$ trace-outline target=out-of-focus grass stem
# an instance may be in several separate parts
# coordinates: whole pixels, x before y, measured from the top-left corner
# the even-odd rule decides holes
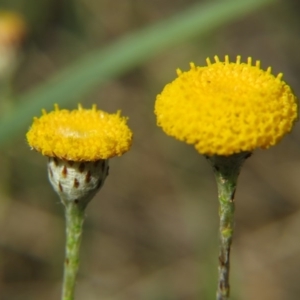
[[[74,99],[81,99],[92,89],[99,86],[108,80],[116,77],[151,58],[165,50],[197,36],[201,36],[226,24],[235,20],[240,19],[244,16],[268,4],[276,2],[273,0],[245,0],[243,1],[231,0],[226,1],[213,1],[204,4],[202,3],[192,6],[184,12],[157,23],[146,28],[125,36],[115,42],[80,59],[56,74],[54,77],[50,78],[44,83],[21,95],[17,99],[18,105],[11,114],[7,115],[0,120],[0,145],[6,143],[23,130],[30,122],[33,115],[37,115],[42,107],[49,110],[55,103],[59,102],[62,106],[74,101]]]

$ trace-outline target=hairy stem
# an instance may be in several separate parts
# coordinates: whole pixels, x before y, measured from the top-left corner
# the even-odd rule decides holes
[[[79,254],[81,241],[82,229],[84,218],[84,210],[73,201],[65,204],[66,230],[66,244],[64,268],[63,288],[62,293],[62,300],[73,300],[75,288],[76,278],[79,266]]]
[[[220,222],[219,229],[219,238],[220,242],[219,247],[219,256],[218,277],[217,300],[225,300],[229,299],[230,291],[229,279],[230,269],[230,253],[234,227],[234,214],[235,208],[234,197],[239,173],[245,159],[250,156],[250,153],[241,153],[225,157],[226,156],[213,156],[208,158],[213,167],[218,187],[219,211]]]

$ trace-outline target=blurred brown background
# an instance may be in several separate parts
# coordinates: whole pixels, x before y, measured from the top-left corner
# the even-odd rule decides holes
[[[217,278],[218,216],[217,192],[212,171],[206,160],[191,147],[168,137],[156,126],[153,111],[155,98],[166,83],[174,79],[176,67],[187,71],[190,60],[203,66],[206,57],[229,54],[232,59],[239,54],[245,59],[248,55],[260,60],[264,69],[272,65],[274,74],[284,72],[284,78],[293,88],[296,94],[300,95],[300,5],[298,1],[282,0],[198,38],[168,50],[122,76],[105,84],[81,101],[88,108],[95,102],[101,109],[113,112],[119,109],[130,118],[128,123],[134,132],[134,143],[131,151],[121,158],[112,159],[110,163],[110,175],[101,191],[88,206],[81,255],[81,263],[77,288],[77,299],[92,300],[175,300],[214,299]],[[298,123],[293,132],[275,147],[266,151],[257,150],[244,166],[240,177],[236,198],[236,229],[233,246],[231,275],[232,299],[263,300],[300,299],[300,131]],[[0,300],[59,300],[60,294],[64,248],[64,225],[63,208],[48,182],[46,171],[46,158],[30,150],[23,135],[1,150],[0,221]],[[12,77],[12,88],[19,93],[35,86],[62,68],[93,49],[100,48],[128,33],[179,13],[198,1],[186,0],[161,1],[133,0],[0,0],[0,9],[14,9],[24,15],[28,28],[27,39],[20,50],[18,66]],[[77,107],[75,102],[70,108]]]

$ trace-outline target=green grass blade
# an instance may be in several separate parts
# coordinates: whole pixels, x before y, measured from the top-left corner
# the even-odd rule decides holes
[[[241,18],[245,15],[267,4],[274,2],[276,0],[245,0],[241,1],[237,0],[217,1],[207,4],[198,4],[175,16],[134,33],[128,35],[118,40],[114,43],[85,57],[69,66],[52,77],[47,82],[36,87],[22,95],[18,96],[17,102],[19,104],[10,115],[6,115],[0,122],[0,145],[6,143],[18,134],[25,133],[34,115],[40,115],[41,108],[51,109],[54,103],[58,103],[63,106],[83,96],[89,91],[109,79],[119,75],[170,47],[183,42],[193,37],[198,36],[234,20]]]

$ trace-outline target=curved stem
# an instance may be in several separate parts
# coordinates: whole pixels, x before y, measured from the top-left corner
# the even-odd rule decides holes
[[[65,207],[66,227],[66,249],[64,267],[64,276],[63,281],[62,300],[74,300],[74,295],[76,279],[77,274],[79,265],[79,255],[84,217],[84,209],[80,208],[74,201],[66,203]]]
[[[217,294],[216,300],[225,300],[229,299],[230,289],[229,281],[230,267],[230,253],[234,227],[234,214],[235,208],[234,197],[239,173],[245,159],[250,156],[250,153],[241,153],[225,157],[226,156],[213,156],[208,158],[213,167],[218,187],[219,211],[220,222],[219,229],[219,237],[220,241],[219,250],[218,283]]]

